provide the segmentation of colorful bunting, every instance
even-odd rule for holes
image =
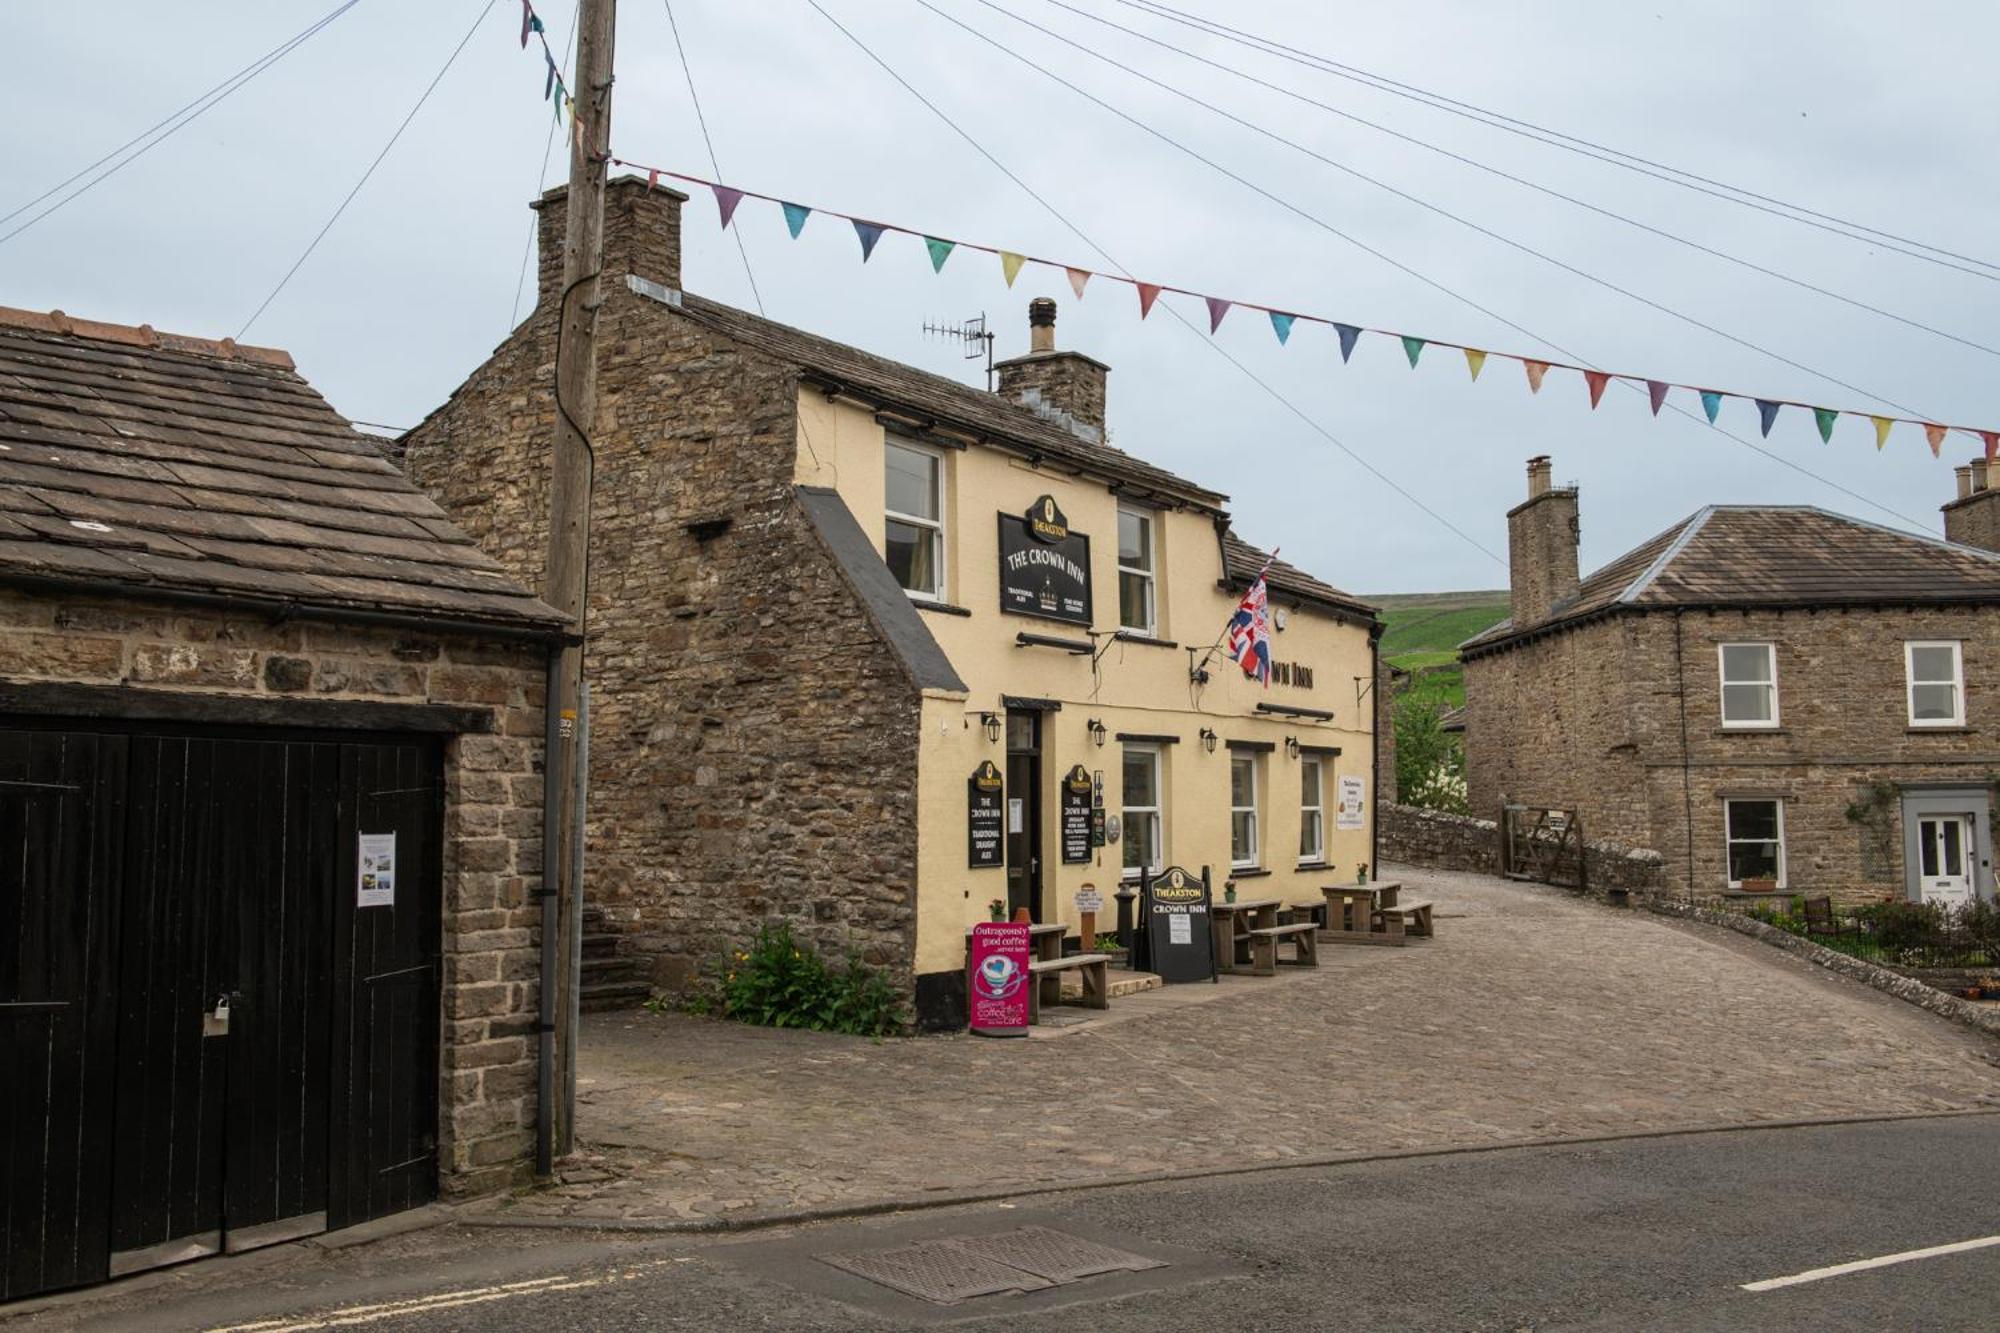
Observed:
[[[1817,428],[1823,443],[1829,443],[1832,431],[1838,412],[1831,409],[1816,407],[1813,410]]]
[[[812,211],[809,207],[793,203],[780,201],[781,207],[788,230],[792,239],[798,238],[808,217]]]
[[[1285,345],[1288,341],[1295,318],[1293,315],[1270,311],[1269,318],[1280,345]]]
[[[532,7],[529,0],[522,0],[522,18],[520,34],[520,46],[525,49],[536,20]]]
[[[1159,285],[1140,282],[1135,283],[1139,298],[1141,318],[1144,320],[1163,289]]]
[[[1087,282],[1092,275],[1089,271],[1071,267],[1065,269],[1072,289],[1078,299],[1082,299]]]
[[[1025,256],[1013,252],[1001,251],[999,253],[1006,285],[1011,288],[1025,261]]]
[[[872,252],[885,230],[885,226],[857,219],[850,219],[861,246],[864,263],[872,256]]]
[[[1872,416],[1870,420],[1874,423],[1878,452],[1884,447],[1889,436],[1892,422],[1890,418],[1879,416]]]
[[[721,226],[725,231],[729,228],[735,212],[743,197],[743,191],[719,185],[712,186],[718,204]]]
[[[545,49],[546,70],[544,100],[549,100],[556,85],[558,74],[558,69],[552,54]]]
[[[1654,380],[1647,380],[1647,387],[1650,406],[1653,415],[1657,417],[1664,403],[1669,387],[1665,382]]]
[[[1463,349],[1471,380],[1476,382],[1486,360],[1487,353],[1481,350],[1469,348]]]
[[[1344,364],[1349,361],[1362,330],[1355,326],[1335,322],[1334,327],[1338,336],[1342,360]]]
[[[1426,344],[1426,340],[1407,335],[1401,335],[1401,342],[1410,365],[1413,369],[1417,366],[1420,355]]]
[[[1986,462],[1990,465],[1996,460],[1996,455],[2000,455],[2000,432],[1992,431],[1978,432],[1984,446]]]
[[[941,272],[945,262],[955,247],[955,243],[949,240],[927,236],[923,238],[933,265],[934,273]]]
[[[1940,456],[1941,445],[1946,429],[1940,425],[1926,422],[1923,427],[1926,438],[1934,458]]]
[[[1230,301],[1215,297],[1206,297],[1205,300],[1210,318],[1210,324],[1211,334],[1215,333],[1232,304]]]
[[[1764,437],[1768,438],[1781,406],[1779,402],[1761,399],[1756,399],[1756,404],[1760,417],[1760,425],[1761,433]]]
[[[1550,367],[1549,363],[1535,360],[1524,360],[1524,366],[1532,393],[1538,394],[1543,382],[1543,378]]]
[[[1606,372],[1587,370],[1583,372],[1588,385],[1591,408],[1595,410],[1599,404],[1610,377]]]
[[[1712,426],[1716,423],[1721,400],[1721,394],[1717,392],[1708,390],[1699,390],[1699,396],[1708,421]]]

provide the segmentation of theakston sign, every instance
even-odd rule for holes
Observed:
[[[1002,611],[1086,626],[1091,625],[1092,613],[1089,538],[1072,530],[1052,497],[1043,495],[1024,515],[999,514],[1000,602]]]

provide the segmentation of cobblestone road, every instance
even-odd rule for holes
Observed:
[[[1403,949],[1322,948],[1319,971],[1213,987],[1180,987],[1114,1001],[1113,1018],[1020,1042],[942,1036],[880,1043],[635,1012],[588,1019],[579,1082],[581,1151],[558,1187],[486,1205],[506,1212],[616,1218],[690,1218],[1323,1155],[1736,1122],[2000,1107],[2000,1045],[1731,933],[1644,917],[1477,875],[1402,870],[1406,891],[1438,901],[1438,939]]]

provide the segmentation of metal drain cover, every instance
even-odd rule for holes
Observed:
[[[1030,1226],[999,1233],[952,1236],[873,1251],[815,1256],[820,1262],[933,1304],[949,1305],[980,1296],[1027,1293],[1113,1272],[1136,1272],[1168,1266],[1161,1262],[1046,1227]]]
[[[979,1257],[943,1239],[854,1254],[816,1256],[821,1262],[934,1304],[954,1304],[973,1297],[1006,1293],[1022,1293],[1052,1286],[1051,1282],[1027,1271]]]

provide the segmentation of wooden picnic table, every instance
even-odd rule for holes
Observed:
[[[1376,880],[1371,882],[1322,886],[1322,892],[1327,904],[1327,921],[1321,938],[1336,942],[1389,943],[1378,928],[1378,915],[1384,908],[1396,908],[1402,884],[1394,880]],[[1399,936],[1393,943],[1402,943]]]
[[[1219,901],[1211,904],[1212,927],[1215,944],[1216,965],[1219,971],[1234,973],[1238,964],[1248,967],[1251,963],[1250,940],[1246,929],[1271,927],[1277,925],[1277,916],[1283,905],[1278,898],[1238,899],[1234,901]]]

